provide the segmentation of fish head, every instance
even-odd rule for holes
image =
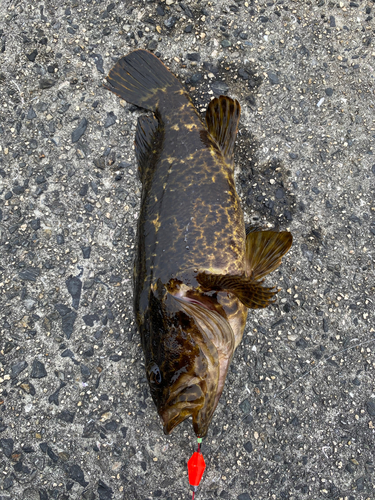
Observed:
[[[214,311],[210,310],[199,302],[185,297],[177,297],[167,291],[161,296],[154,295],[150,305],[150,323],[151,349],[146,355],[146,370],[152,396],[163,423],[164,432],[168,434],[178,425],[188,417],[192,417],[194,430],[198,437],[205,437],[218,401],[217,392],[220,373],[220,354],[213,340],[214,332],[220,338],[226,335],[229,326],[231,337],[234,337],[229,324]]]

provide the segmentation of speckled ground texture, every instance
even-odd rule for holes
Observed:
[[[238,99],[243,107],[236,150],[236,179],[247,222],[292,231],[295,243],[282,265],[266,282],[281,287],[275,306],[250,312],[244,338],[235,355],[218,408],[202,449],[208,465],[196,500],[375,499],[375,331],[374,327],[375,157],[375,5],[373,0],[329,2],[325,0],[284,1],[220,0],[149,1],[51,0],[47,1],[3,0],[0,5],[0,286],[1,294],[0,375],[0,500],[95,499],[191,499],[186,464],[197,444],[189,420],[168,436],[164,436],[144,375],[143,356],[133,319],[131,274],[136,222],[139,213],[140,191],[133,145],[137,117],[143,112],[102,88],[103,79],[117,59],[138,47],[151,49],[184,82],[202,114],[211,98],[224,93]]]

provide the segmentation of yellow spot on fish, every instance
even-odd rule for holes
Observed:
[[[180,125],[176,124],[171,128],[174,130],[178,131],[179,130],[179,126]]]
[[[196,128],[197,128],[197,125],[194,123],[190,124],[184,124],[185,128],[186,128],[190,131],[191,131]]]
[[[217,154],[214,148],[212,147],[210,147],[210,153],[212,157],[216,159]]]
[[[162,159],[162,162],[169,162],[167,163],[172,164],[176,159],[177,161],[177,158],[170,156],[167,157]]]
[[[159,220],[159,213],[156,218],[156,219],[153,220],[152,223],[155,227],[156,231],[158,231],[161,225],[161,222]]]

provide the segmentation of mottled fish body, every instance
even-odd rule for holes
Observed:
[[[119,60],[107,77],[107,88],[129,102],[153,112],[153,116],[141,116],[138,120],[135,142],[135,148],[142,188],[141,212],[138,222],[137,245],[134,267],[134,310],[145,356],[147,374],[153,399],[164,424],[164,431],[168,433],[187,417],[192,416],[194,429],[198,436],[205,436],[223,389],[227,371],[235,349],[241,340],[249,308],[267,307],[277,291],[262,286],[261,278],[277,268],[292,242],[291,234],[287,232],[261,231],[255,228],[246,235],[242,211],[234,183],[233,168],[233,153],[240,113],[240,103],[224,96],[212,100],[207,109],[205,124],[201,119],[189,96],[181,84],[155,56],[145,50],[138,50]]]

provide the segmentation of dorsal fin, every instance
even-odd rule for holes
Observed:
[[[214,139],[218,145],[227,163],[232,163],[233,159],[234,145],[237,133],[241,107],[237,100],[234,100],[226,96],[221,96],[212,100],[207,107],[206,116],[206,122],[209,133]]]
[[[290,232],[262,231],[258,229],[248,233],[246,239],[246,255],[247,265],[246,274],[253,280],[259,280],[274,270],[280,265],[282,257],[291,247],[293,238]]]
[[[145,175],[148,169],[153,168],[158,157],[158,153],[161,149],[160,145],[163,137],[163,130],[161,125],[155,116],[142,115],[138,119],[135,138],[135,153],[138,165],[139,178],[143,184],[145,177]]]

